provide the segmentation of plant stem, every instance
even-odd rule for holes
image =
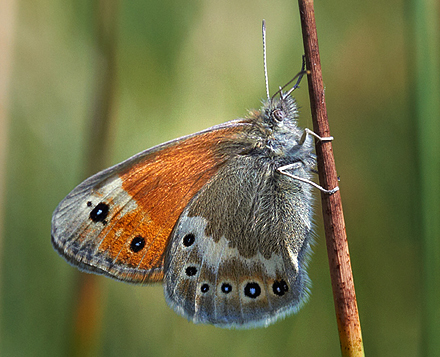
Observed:
[[[332,286],[342,354],[344,356],[364,356],[364,351],[354,285],[342,206],[340,190],[333,194],[321,193],[322,207]],[[300,12],[307,69],[311,72],[308,76],[308,83],[310,100],[314,131],[321,137],[329,137],[330,133],[325,100],[314,11],[313,0],[298,0]],[[316,141],[317,160],[320,185],[327,189],[332,189],[338,185],[338,181],[331,142]]]

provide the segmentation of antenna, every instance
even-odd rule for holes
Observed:
[[[265,21],[263,18],[262,24],[262,28],[263,48],[263,57],[264,67],[265,81],[266,89],[267,99],[270,100],[269,88],[268,79],[267,67],[266,52],[266,30]]]

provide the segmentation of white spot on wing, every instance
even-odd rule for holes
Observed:
[[[215,272],[217,272],[219,267],[220,259],[226,257],[238,257],[241,261],[250,266],[256,264],[264,266],[267,276],[275,279],[277,276],[277,272],[279,273],[284,271],[284,263],[281,255],[272,254],[271,258],[267,259],[260,253],[251,258],[245,258],[240,255],[237,248],[231,248],[229,245],[229,241],[223,235],[217,243],[211,237],[205,237],[205,232],[205,228],[208,222],[202,217],[193,217],[183,216],[180,221],[180,224],[178,230],[178,235],[183,237],[186,233],[194,233],[196,237],[204,237],[204,239],[196,239],[195,245],[201,257],[203,257],[203,265]],[[289,254],[291,259],[295,264],[295,269],[297,266],[297,257],[289,248]]]

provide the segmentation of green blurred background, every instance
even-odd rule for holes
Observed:
[[[3,7],[12,6],[3,28],[9,25],[11,45],[5,96],[6,119],[1,122],[4,149],[0,174],[4,192],[2,199],[0,355],[5,356],[61,356],[65,355],[140,356],[267,356],[282,355],[305,356],[340,356],[339,344],[319,201],[316,208],[317,240],[309,270],[313,285],[310,300],[299,313],[267,328],[245,331],[227,330],[189,323],[166,306],[161,286],[133,286],[101,277],[95,279],[97,302],[90,314],[96,318],[95,332],[88,332],[86,320],[83,333],[90,336],[89,347],[79,351],[72,347],[81,274],[55,253],[50,243],[51,214],[60,200],[92,171],[118,162],[153,145],[247,114],[247,109],[258,108],[265,93],[262,59],[261,20],[266,19],[267,27],[269,83],[272,94],[299,71],[303,52],[297,2],[289,0],[261,1],[170,0],[155,1],[5,0]],[[331,133],[342,195],[365,348],[369,356],[417,356],[423,353],[423,279],[424,275],[419,171],[420,167],[415,98],[416,61],[412,3],[403,1],[327,1],[317,0],[315,8]],[[306,83],[294,93],[301,108],[300,126],[312,128]],[[108,141],[103,143],[97,134],[101,126],[94,121],[104,108],[108,108]],[[105,159],[98,155],[99,146],[105,146]],[[100,20],[108,24],[99,30]]]

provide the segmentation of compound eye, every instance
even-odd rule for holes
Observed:
[[[273,115],[274,119],[278,121],[282,121],[283,120],[285,116],[283,111],[281,109],[277,109],[273,111]]]

